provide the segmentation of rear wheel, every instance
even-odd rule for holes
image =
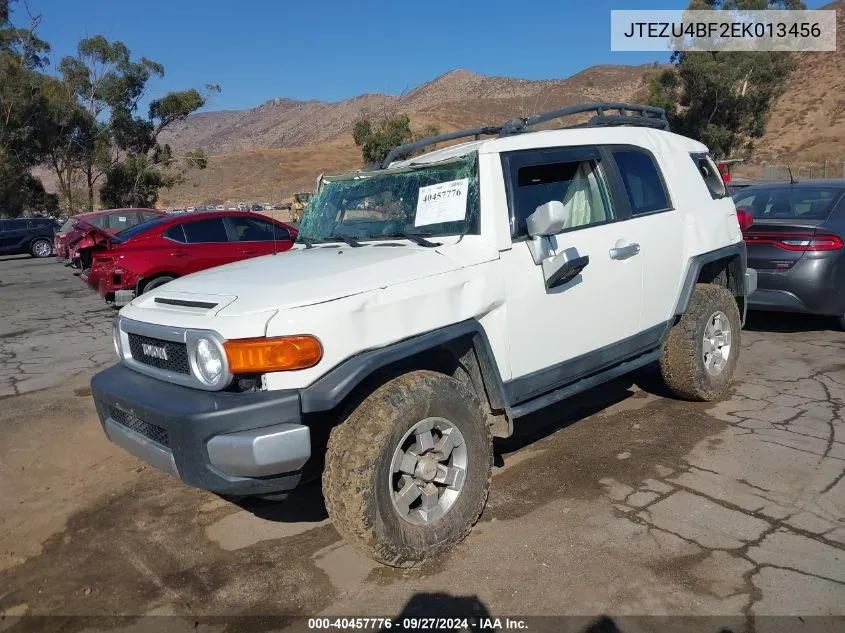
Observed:
[[[672,329],[664,345],[660,366],[665,383],[673,393],[684,399],[700,401],[714,400],[722,395],[728,387],[734,372],[739,354],[741,319],[735,298],[729,290],[716,284],[697,284],[695,288],[687,311]]]
[[[31,243],[30,251],[32,256],[38,258],[45,258],[51,256],[53,253],[53,246],[50,240],[46,239],[36,239]]]
[[[387,382],[365,399],[344,422],[333,429],[329,439],[323,476],[323,490],[328,511],[338,532],[352,545],[378,561],[389,565],[406,567],[446,551],[465,537],[480,515],[486,501],[492,464],[492,435],[476,395],[452,377],[428,371],[414,371]]]
[[[159,287],[174,280],[176,278],[172,276],[162,276],[153,279],[144,286],[142,294]]]

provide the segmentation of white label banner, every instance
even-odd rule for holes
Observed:
[[[446,182],[420,188],[416,209],[415,222],[415,227],[441,223],[459,221],[466,218],[467,197],[469,178]]]
[[[611,10],[611,51],[787,51],[835,51],[837,22],[835,9],[819,10],[615,10]]]

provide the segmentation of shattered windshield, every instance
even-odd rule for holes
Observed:
[[[401,169],[358,173],[341,177],[324,179],[324,185],[312,199],[300,226],[299,235],[302,242],[345,241],[359,241],[398,238],[405,236],[441,236],[479,233],[479,197],[477,152],[455,159],[423,166],[409,166]]]

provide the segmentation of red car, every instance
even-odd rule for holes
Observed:
[[[110,234],[114,234],[143,222],[165,215],[164,211],[149,209],[110,209],[84,213],[73,216],[64,223],[54,237],[54,250],[57,260],[65,264],[70,264],[74,263],[82,267],[78,260],[74,262],[74,257],[78,243],[89,232],[91,227],[96,227]],[[87,225],[79,226],[84,221]]]
[[[226,212],[199,212],[161,217],[136,226],[113,236],[99,229],[90,236],[93,243],[79,249],[84,253],[89,250],[93,260],[90,270],[84,277],[91,287],[97,289],[102,297],[118,306],[125,305],[136,296],[186,274],[244,259],[290,250],[298,232],[294,227],[254,213],[230,211]]]

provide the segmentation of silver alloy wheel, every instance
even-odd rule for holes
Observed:
[[[46,257],[50,255],[52,249],[50,245],[47,241],[43,240],[39,240],[33,245],[33,249],[36,256],[41,257]]]
[[[414,525],[428,525],[441,519],[453,506],[465,484],[468,455],[463,436],[453,424],[444,418],[430,416],[415,424],[403,437],[396,448],[391,464],[389,486],[392,504],[401,518]]]
[[[731,345],[731,327],[727,316],[722,311],[716,311],[708,320],[704,333],[702,350],[704,366],[709,375],[718,376],[724,369],[730,357]]]

